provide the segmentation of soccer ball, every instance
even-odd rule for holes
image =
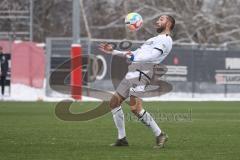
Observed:
[[[140,14],[132,12],[133,13],[129,13],[125,18],[125,23],[127,28],[131,31],[135,31],[139,30],[142,26],[143,22],[142,16]]]

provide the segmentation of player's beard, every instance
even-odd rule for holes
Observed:
[[[165,27],[160,26],[160,27],[155,30],[159,33],[162,33],[165,29]]]
[[[164,25],[159,26],[157,29],[156,27],[156,31],[159,33],[162,33],[166,28],[166,26]]]

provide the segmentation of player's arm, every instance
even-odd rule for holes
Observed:
[[[132,57],[128,55],[131,55],[131,51],[122,51],[114,50],[111,44],[103,43],[102,42],[99,46],[99,49],[103,52],[107,54],[118,55],[122,55],[128,57],[126,58]]]

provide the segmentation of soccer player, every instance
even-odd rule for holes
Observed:
[[[103,43],[99,45],[99,49],[105,53],[114,55],[117,54],[123,55],[131,61],[128,72],[117,88],[115,93],[111,99],[109,104],[113,117],[114,122],[118,131],[118,138],[116,142],[111,146],[128,146],[128,142],[126,136],[125,128],[124,115],[121,105],[121,103],[129,97],[130,97],[130,105],[132,113],[137,116],[142,123],[151,128],[156,138],[156,146],[153,148],[163,148],[168,139],[168,135],[160,129],[158,125],[152,117],[147,111],[143,109],[141,97],[141,93],[143,93],[146,87],[150,82],[153,75],[153,69],[154,65],[160,64],[167,56],[170,52],[172,48],[172,39],[170,35],[173,29],[175,24],[175,20],[172,16],[168,15],[162,15],[156,22],[156,29],[159,34],[155,37],[148,39],[141,47],[134,51],[120,51],[114,50],[110,44],[105,44]]]

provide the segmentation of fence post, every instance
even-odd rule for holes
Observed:
[[[71,49],[71,92],[72,98],[76,99],[77,100],[81,100],[82,98],[82,49],[80,44],[72,44]]]

